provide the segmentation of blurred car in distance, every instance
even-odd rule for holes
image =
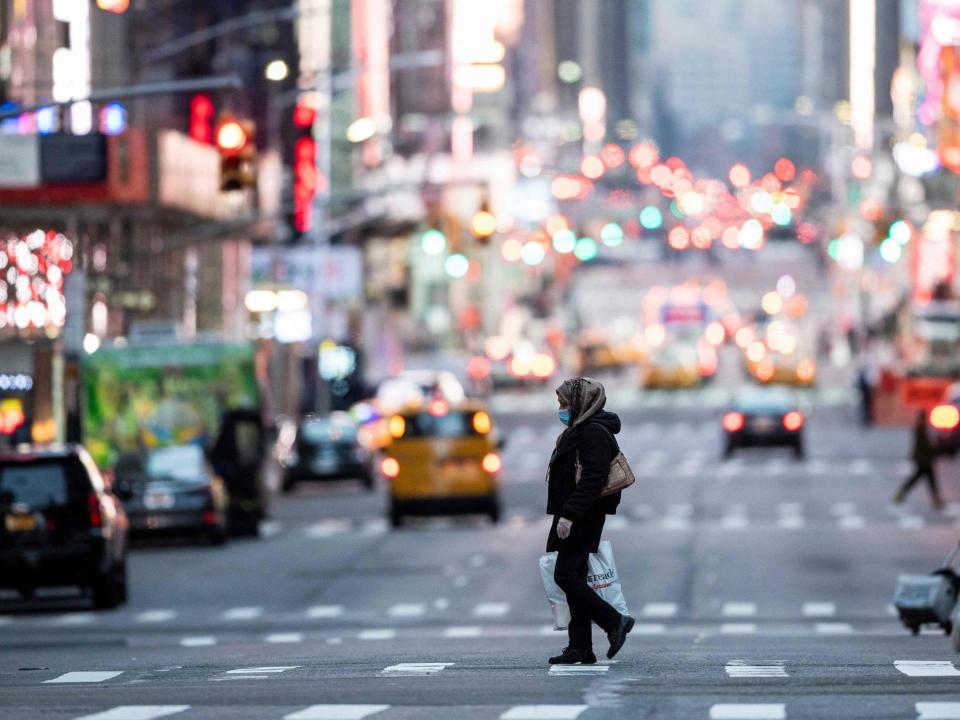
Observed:
[[[127,518],[121,505],[110,492],[90,455],[80,445],[40,446],[20,445],[16,449],[0,451],[0,515],[3,519],[0,529],[0,587],[14,589],[25,599],[31,598],[38,587],[77,586],[90,592],[94,607],[101,609],[114,608],[127,600]]]
[[[366,489],[373,489],[374,479],[370,453],[360,444],[356,425],[347,413],[336,412],[327,417],[311,415],[303,418],[296,430],[296,435],[289,453],[282,459],[283,477],[281,487],[284,492],[291,492],[301,481],[355,479],[360,481]]]
[[[475,401],[453,404],[437,399],[422,407],[412,408],[391,416],[388,421],[392,441],[380,463],[380,472],[388,482],[389,505],[388,516],[393,527],[399,526],[405,516],[428,515],[485,514],[495,523],[500,519],[499,483],[498,478],[502,466],[496,432],[490,415],[483,404]]]
[[[642,370],[642,386],[649,389],[677,389],[698,387],[702,380],[698,352],[696,347],[668,341],[652,354],[648,363]]]
[[[805,418],[791,392],[782,388],[750,388],[740,392],[735,398],[730,408],[723,416],[722,425],[724,432],[724,457],[729,459],[737,449],[748,447],[790,447],[798,459],[803,457],[805,452],[804,432]]]
[[[799,387],[813,387],[816,382],[816,363],[812,358],[799,356],[795,353],[790,354],[776,353],[767,353],[763,359],[758,362],[749,364],[749,370],[756,381],[765,385],[783,385]]]
[[[226,541],[228,533],[228,509],[229,497],[223,480],[216,475],[204,456],[203,449],[198,445],[175,445],[148,450],[144,455],[124,454],[118,460],[114,468],[114,490],[126,509],[133,535],[192,535],[204,538],[213,544],[221,544]]]

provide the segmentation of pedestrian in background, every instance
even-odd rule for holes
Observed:
[[[936,449],[929,437],[925,412],[921,410],[917,414],[914,426],[911,457],[915,465],[914,471],[906,480],[894,497],[895,502],[902,503],[911,489],[921,478],[925,478],[929,488],[934,508],[938,510],[943,509],[943,502],[940,494],[935,471],[935,463],[937,455]]]
[[[589,554],[598,550],[606,515],[615,513],[620,500],[620,492],[600,497],[607,479],[611,462],[620,450],[614,435],[622,428],[619,416],[604,410],[606,395],[602,384],[590,377],[564,381],[557,390],[560,420],[566,427],[559,436],[551,457],[547,475],[548,487],[547,513],[554,516],[547,543],[546,552],[558,552],[554,579],[566,595],[571,617],[568,628],[569,644],[560,655],[549,658],[551,664],[592,664],[597,661],[592,646],[592,623],[596,623],[606,632],[609,641],[608,658],[613,658],[621,648],[634,624],[633,618],[621,614],[598,595],[587,583]],[[580,477],[577,481],[577,465],[580,465]]]

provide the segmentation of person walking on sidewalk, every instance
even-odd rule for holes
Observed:
[[[604,386],[590,377],[564,381],[557,390],[560,421],[567,426],[559,436],[550,460],[547,476],[548,485],[547,514],[554,515],[545,551],[558,553],[554,577],[558,587],[565,592],[571,616],[568,628],[569,644],[560,655],[549,658],[551,664],[594,664],[596,660],[592,646],[592,622],[598,625],[606,632],[610,645],[606,657],[613,658],[622,647],[635,619],[620,613],[598,595],[587,583],[589,554],[598,551],[606,515],[615,514],[620,500],[620,492],[600,497],[609,473],[610,463],[620,450],[614,436],[621,428],[619,416],[604,410],[606,398]],[[577,481],[577,464],[581,475]]]
[[[940,494],[935,471],[935,464],[937,456],[936,449],[929,437],[925,412],[921,410],[917,415],[914,427],[912,450],[911,456],[915,466],[914,472],[907,478],[894,497],[895,503],[903,503],[909,492],[921,478],[925,478],[929,488],[934,508],[940,511],[943,507],[943,501]]]

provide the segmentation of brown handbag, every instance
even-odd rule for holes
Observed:
[[[603,497],[621,491],[634,484],[636,478],[623,452],[619,451],[611,462],[607,479],[599,497]],[[579,449],[576,454],[575,465],[575,483],[579,483],[582,475],[582,466],[580,462]]]

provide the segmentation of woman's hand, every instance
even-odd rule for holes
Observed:
[[[569,537],[572,527],[572,521],[562,517],[558,520],[557,529],[557,536],[561,539],[565,539]]]

